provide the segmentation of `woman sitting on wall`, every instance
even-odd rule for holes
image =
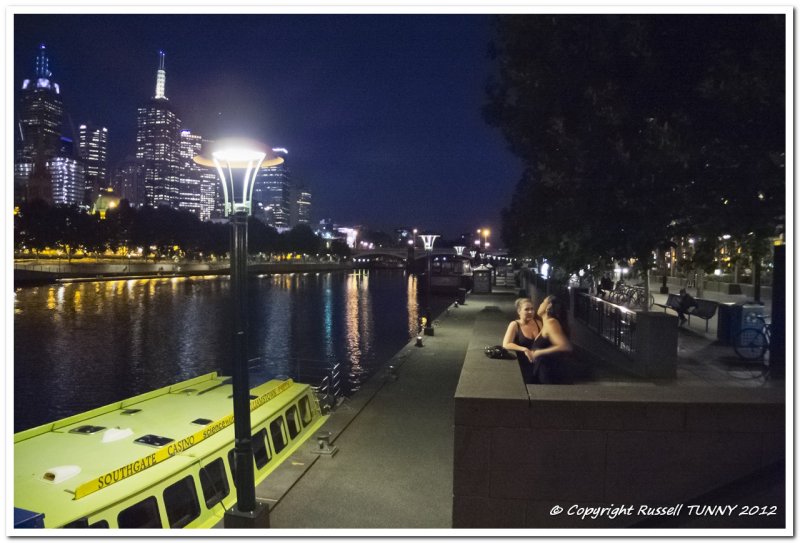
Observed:
[[[543,300],[535,315],[533,311],[533,304],[529,298],[521,298],[516,301],[517,312],[520,318],[510,323],[503,341],[503,348],[516,352],[524,380],[529,384],[546,384],[563,382],[565,374],[562,370],[561,355],[573,351],[568,336],[566,308],[555,296],[548,296]]]

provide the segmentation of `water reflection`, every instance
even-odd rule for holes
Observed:
[[[16,290],[14,324],[14,385],[15,431],[48,422],[221,368],[231,351],[230,284],[227,275],[176,279],[165,278],[79,283]],[[400,271],[374,270],[370,272],[268,275],[250,280],[248,294],[250,331],[248,349],[253,384],[283,374],[305,382],[320,379],[338,362],[341,366],[343,392],[351,393],[415,334],[417,322],[416,279]]]

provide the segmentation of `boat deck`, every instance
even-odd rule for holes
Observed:
[[[206,455],[232,443],[232,387],[228,379],[210,374],[16,434],[14,451],[15,479],[14,505],[33,511],[47,510],[46,520],[47,526],[55,526],[97,509],[99,505],[116,502],[153,484],[153,480],[164,480],[185,469]],[[285,391],[288,402],[305,385],[273,380],[251,389],[251,398],[272,398]],[[279,401],[265,402],[251,413],[253,426],[266,420],[284,407],[285,402]],[[158,436],[172,439],[167,444],[150,439],[140,440],[144,436]],[[132,476],[146,469],[147,476]]]

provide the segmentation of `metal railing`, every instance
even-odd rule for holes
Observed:
[[[635,353],[636,312],[624,307],[585,293],[577,292],[574,307],[574,316],[576,320],[584,324],[591,330],[607,340],[622,352],[631,355]]]

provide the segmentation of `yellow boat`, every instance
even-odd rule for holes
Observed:
[[[236,491],[232,472],[234,436],[230,379],[214,372],[126,400],[14,434],[14,495],[15,517],[27,513],[27,520],[17,526],[54,528],[210,528],[222,520],[226,510],[236,503]],[[311,386],[295,383],[290,379],[270,381],[251,389],[250,401],[255,480],[259,484],[326,421]]]

